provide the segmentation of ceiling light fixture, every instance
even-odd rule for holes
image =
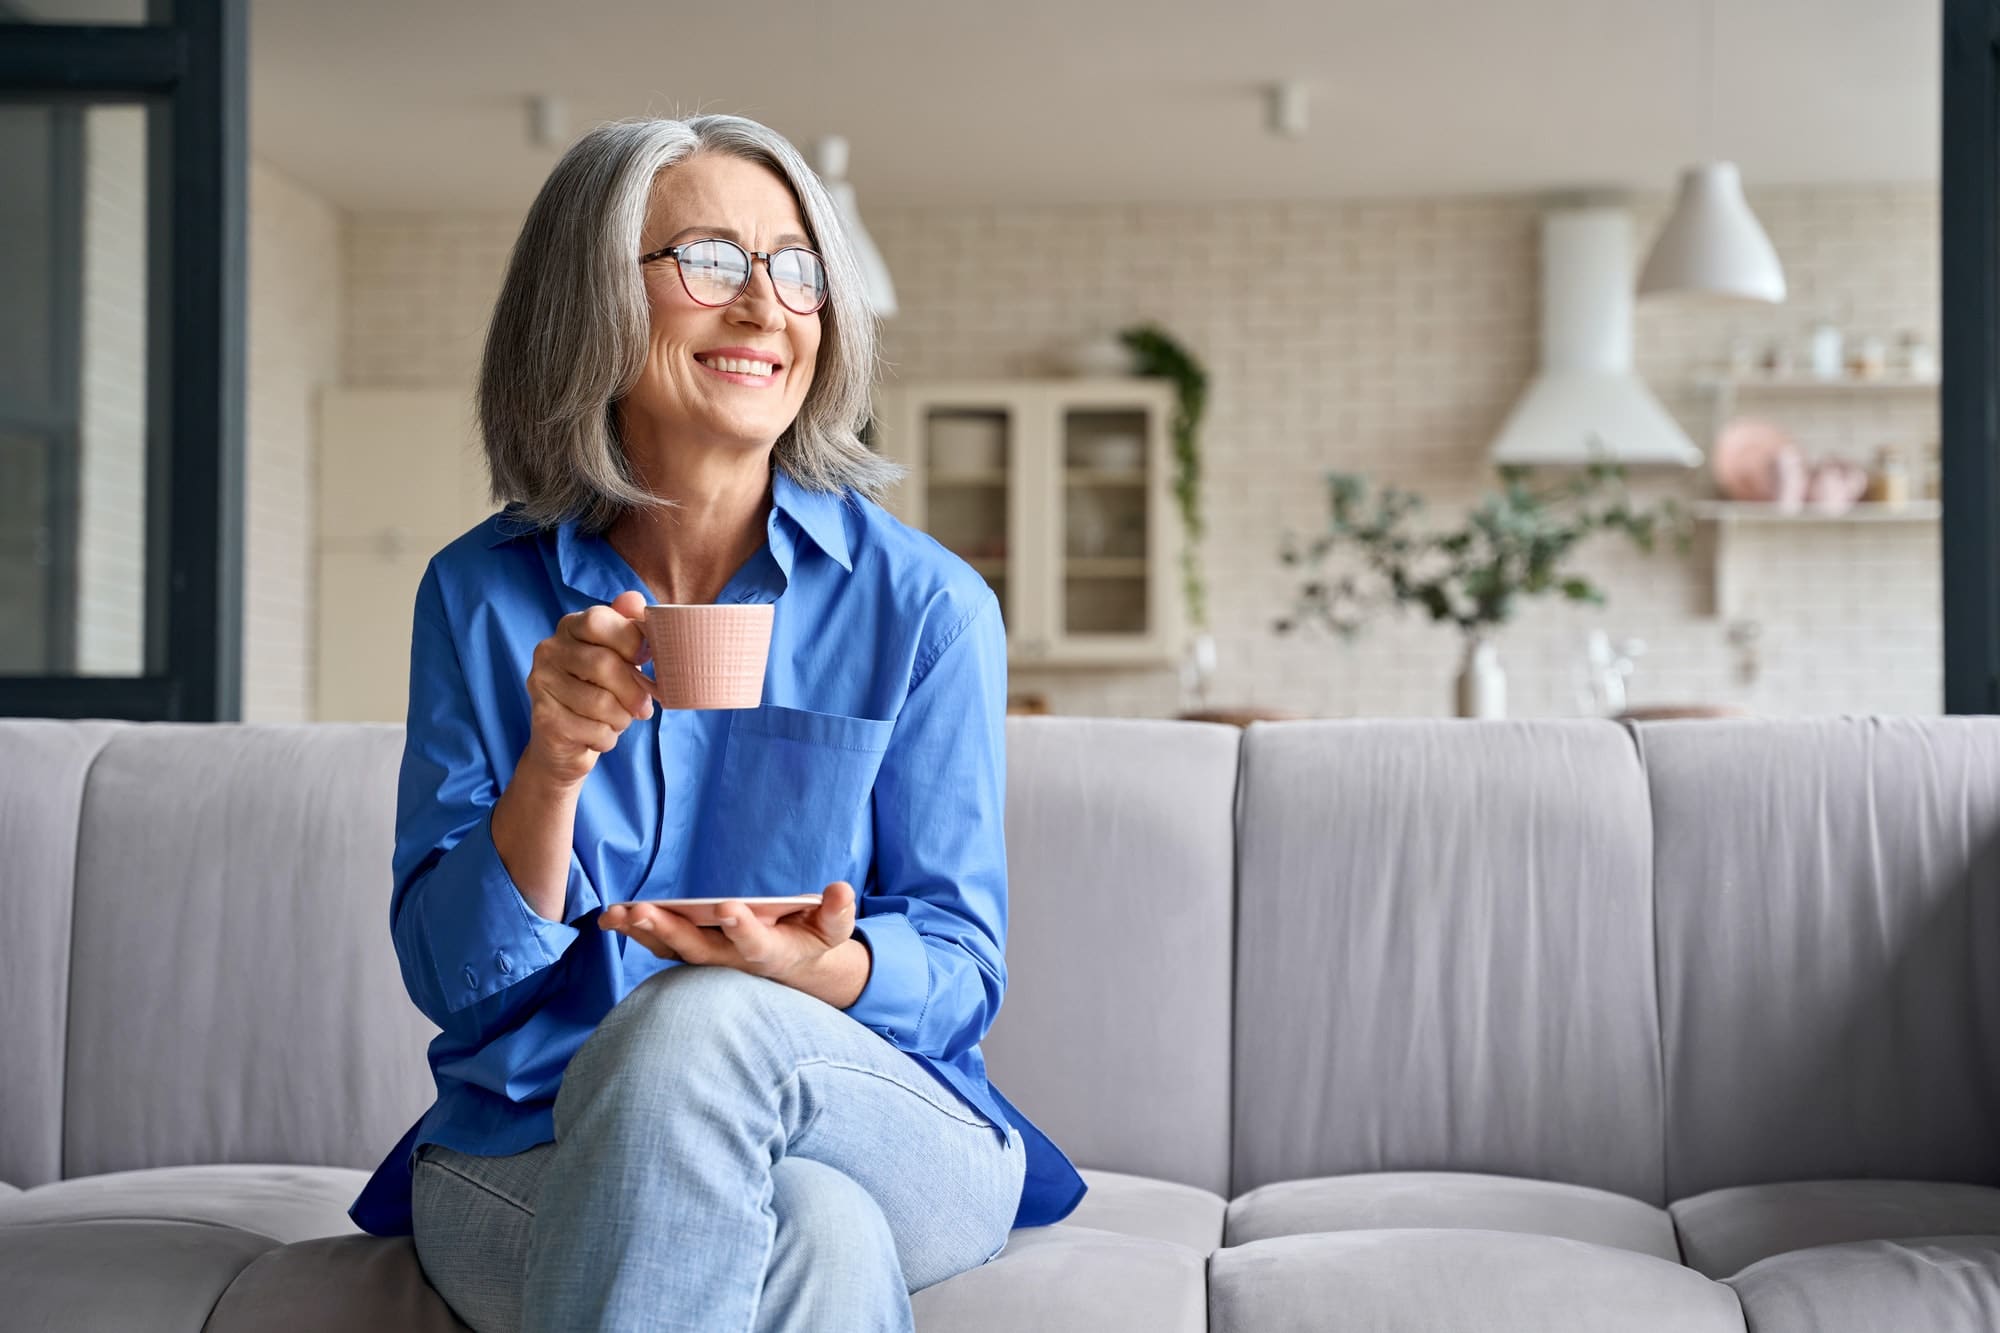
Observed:
[[[528,99],[528,133],[531,144],[540,148],[559,148],[567,145],[567,107],[561,99],[545,94],[537,94]]]
[[[1786,297],[1786,279],[1777,253],[1745,198],[1737,165],[1710,159],[1683,171],[1673,209],[1655,240],[1637,283],[1639,295],[1683,293],[1777,303]],[[1714,0],[1704,0],[1701,23],[1701,150],[1711,155],[1714,141]]]
[[[831,198],[860,267],[865,297],[870,308],[879,318],[894,317],[898,309],[894,285],[886,264],[860,218],[853,189],[846,179],[849,153],[848,143],[843,137],[829,136],[821,139],[815,147],[814,166]]]
[[[1267,125],[1273,134],[1288,138],[1301,138],[1307,130],[1309,118],[1309,90],[1303,82],[1296,80],[1284,80],[1271,85],[1267,91]]]

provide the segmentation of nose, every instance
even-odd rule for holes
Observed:
[[[752,257],[749,281],[741,296],[727,308],[738,322],[766,331],[775,331],[784,327],[787,310],[777,297],[768,262]]]

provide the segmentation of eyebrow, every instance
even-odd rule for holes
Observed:
[[[682,229],[669,238],[665,244],[671,246],[690,236],[717,237],[733,241],[748,248],[741,234],[728,227],[697,225]],[[779,248],[795,245],[800,246],[811,246],[810,238],[798,233],[786,233],[775,238],[773,243]]]

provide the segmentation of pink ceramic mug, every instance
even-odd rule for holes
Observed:
[[[662,707],[674,709],[754,708],[760,705],[775,609],[773,603],[731,604],[648,605],[645,611],[645,635],[653,655],[654,693]]]

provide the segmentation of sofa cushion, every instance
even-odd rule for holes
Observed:
[[[0,1323],[12,1330],[145,1330],[149,1333],[200,1333],[211,1310],[232,1281],[259,1255],[273,1248],[272,1240],[232,1228],[185,1222],[122,1220],[0,1227],[0,1290],[6,1300]]]
[[[1204,1284],[1205,1255],[1186,1246],[1066,1224],[1014,1231],[1004,1252],[991,1262],[914,1294],[912,1301],[917,1333],[1183,1333],[1205,1333],[1207,1317]]]
[[[1411,1169],[1486,1172],[1587,1185],[1663,1205],[1662,1108],[1654,969],[1651,829],[1643,777],[1628,733],[1607,721],[1518,722],[1304,722],[1251,727],[1244,738],[1234,1098],[1235,1192],[1285,1180]]]
[[[1728,1280],[1741,1299],[1746,1321],[1757,1333],[1880,1333],[1884,1331],[1989,1330],[2000,1328],[2000,1234],[1870,1241],[1818,1247],[1776,1255],[1753,1265]]]
[[[1235,841],[1233,804],[1240,733],[1233,727],[1146,720],[1030,717],[1009,719],[1006,826],[1010,893],[1007,997],[983,1048],[995,1084],[1077,1161],[1106,1169],[1181,1182],[1219,1193],[1229,1189],[1232,927]]]
[[[1210,1262],[1210,1329],[1215,1333],[1322,1333],[1329,1328],[1364,1329],[1376,1333],[1601,1333],[1744,1333],[1737,1302],[1731,1290],[1675,1263],[1629,1251],[1560,1238],[1476,1230],[1384,1230],[1283,1237],[1217,1250]]]
[[[306,1241],[269,1250],[249,1265],[221,1297],[204,1333],[351,1333],[355,1330],[394,1330],[398,1333],[467,1333],[466,1328],[426,1280],[409,1237],[388,1239],[358,1234]]]
[[[2000,1180],[2000,966],[2000,726],[1985,718],[1821,719],[1651,723],[1637,728],[1653,805],[1662,1015],[1668,1097],[1669,1198],[1684,1198],[1723,1187],[1787,1180]]]
[[[6,857],[0,883],[0,1061],[0,1179],[27,1187],[60,1178],[65,1032],[70,985],[70,948],[79,812],[89,767],[119,724],[0,719],[0,854]]]
[[[1205,1255],[1222,1243],[1226,1203],[1219,1195],[1174,1182],[1085,1168],[1082,1172],[1090,1191],[1066,1221],[1074,1225],[1131,1236],[1148,1237],[1183,1245]]]
[[[124,727],[103,747],[86,784],[78,846],[72,996],[64,1109],[64,1176],[196,1163],[297,1163],[372,1169],[435,1097],[424,1049],[434,1031],[405,993],[388,930],[393,807],[401,731],[393,726],[159,725]]]
[[[1770,1256],[1813,1247],[1849,1242],[1976,1234],[2000,1234],[2000,1189],[1957,1183],[1864,1180],[1799,1182],[1722,1189],[1675,1203],[1670,1209],[1687,1264],[1714,1278],[1726,1278]]]
[[[352,1169],[248,1165],[219,1165],[164,1168],[90,1176],[43,1186],[0,1200],[0,1226],[115,1219],[192,1222],[232,1227],[282,1243],[356,1232],[345,1211],[367,1179],[366,1173]]]
[[[1384,1173],[1278,1183],[1261,1187],[1229,1203],[1225,1243],[1233,1246],[1281,1236],[1327,1232],[1396,1229],[1468,1229],[1549,1235],[1632,1251],[1679,1263],[1680,1257],[1671,1220],[1663,1209],[1620,1195],[1562,1183],[1463,1173]]]

